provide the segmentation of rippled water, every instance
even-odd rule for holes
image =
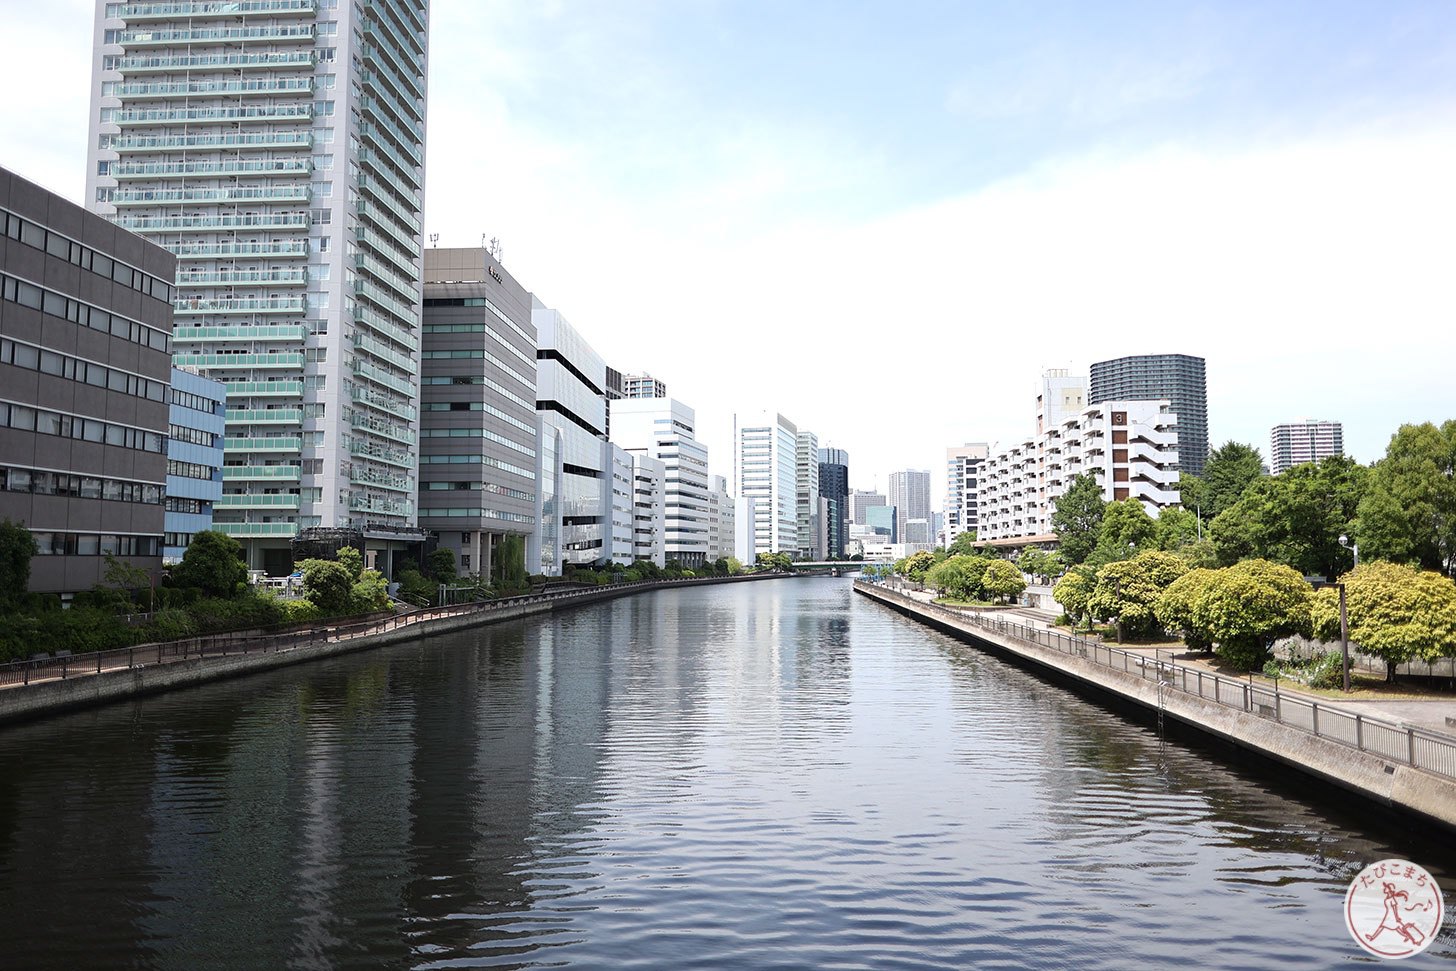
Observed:
[[[1396,855],[1425,864],[1456,899],[1451,842],[1368,821],[1359,804],[1288,777],[1228,767],[1217,753],[1186,747],[851,595],[847,580],[781,580],[650,594],[528,622],[491,627],[0,731],[0,966],[24,968],[618,968],[1323,967],[1362,959],[1342,924],[1345,884],[1367,861]],[[1456,964],[1450,916],[1444,938],[1405,968]]]

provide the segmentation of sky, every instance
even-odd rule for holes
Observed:
[[[1210,441],[1249,441],[1267,456],[1270,426],[1302,416],[1343,421],[1347,453],[1371,462],[1401,423],[1456,419],[1449,372],[1456,341],[1456,10],[1453,2],[946,3],[436,0],[432,3],[425,225],[447,247],[500,239],[505,268],[569,320],[617,370],[651,372],[696,413],[716,474],[731,475],[732,414],[774,409],[850,455],[851,486],[884,489],[891,470],[929,468],[939,509],[946,447],[973,440],[1008,446],[1031,435],[1039,373],[1131,353],[1188,353],[1207,358]],[[0,0],[0,163],[77,201],[82,196],[94,4]]]

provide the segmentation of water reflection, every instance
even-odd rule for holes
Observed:
[[[1420,860],[1456,893],[1450,850],[1328,808],[1329,792],[1306,797],[1288,777],[1236,769],[852,596],[845,581],[799,580],[654,594],[12,728],[0,734],[0,904],[11,926],[4,963],[23,968],[498,967],[964,967],[988,963],[1116,968],[1181,962],[1220,967],[1323,966],[1355,956],[1339,915],[1344,884],[1365,861],[1392,854]],[[1456,957],[1449,935],[1424,962]]]

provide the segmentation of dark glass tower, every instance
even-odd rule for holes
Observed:
[[[1177,418],[1179,464],[1181,472],[1202,475],[1209,449],[1205,373],[1205,360],[1201,357],[1179,354],[1154,354],[1123,357],[1091,364],[1089,404],[1097,404],[1110,401],[1168,399]]]
[[[826,555],[839,558],[844,556],[849,491],[847,466],[848,458],[847,450],[832,448],[820,448],[818,452],[820,496],[829,502],[827,533],[828,539]]]

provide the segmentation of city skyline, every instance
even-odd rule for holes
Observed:
[[[1346,454],[1373,462],[1399,424],[1444,418],[1439,354],[1414,356],[1361,339],[1371,322],[1444,347],[1451,300],[1439,282],[1454,253],[1442,229],[1456,214],[1456,192],[1443,176],[1456,161],[1456,74],[1439,42],[1456,17],[1448,5],[1318,11],[1328,30],[1310,46],[1299,28],[1317,8],[1208,13],[1172,6],[1127,38],[1116,26],[1139,13],[1113,7],[1101,25],[1070,8],[1057,17],[961,10],[943,24],[916,6],[892,25],[848,16],[802,69],[775,66],[774,48],[813,27],[815,7],[780,14],[783,39],[772,38],[747,10],[710,14],[496,9],[433,3],[426,227],[446,245],[476,245],[482,235],[504,240],[503,265],[588,332],[605,356],[693,386],[702,442],[719,455],[731,454],[731,413],[767,404],[855,452],[858,487],[895,468],[931,466],[951,442],[1012,443],[1025,427],[1025,393],[1047,366],[1084,371],[1091,362],[1126,354],[1187,353],[1208,359],[1210,446],[1232,439],[1263,447],[1271,423],[1299,412],[1345,414]],[[83,201],[93,3],[7,10],[17,44],[0,80],[36,94],[0,108],[12,140],[4,164],[73,200]],[[842,395],[862,353],[856,340],[825,342],[817,319],[865,339],[894,317],[913,321],[927,344],[949,350],[920,384],[921,421],[860,408]],[[789,381],[787,371],[748,367],[754,348],[771,338],[794,360],[812,353],[830,381]],[[712,30],[747,42],[735,56],[764,71],[761,83],[698,37]],[[686,307],[702,334],[731,329],[705,368],[700,345],[677,334]],[[857,79],[853,56],[886,30],[885,72]],[[990,356],[998,366],[979,370],[971,401],[951,375]],[[931,64],[916,80],[886,81],[908,59]],[[905,152],[923,138],[929,149],[907,170]],[[706,307],[690,298],[709,289],[722,295]]]

